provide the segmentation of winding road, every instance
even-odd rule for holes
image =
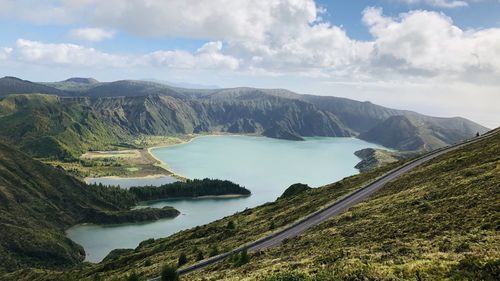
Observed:
[[[205,260],[190,266],[183,268],[178,271],[180,275],[182,275],[201,269],[218,262],[226,258],[232,254],[246,249],[251,252],[258,251],[280,245],[286,239],[296,237],[312,227],[316,226],[329,219],[345,211],[360,202],[364,200],[374,193],[379,190],[387,183],[412,170],[420,165],[429,161],[441,155],[458,149],[464,146],[494,135],[500,129],[495,129],[478,137],[450,146],[435,150],[406,163],[388,172],[374,181],[349,194],[329,205],[321,209],[274,233],[250,243],[239,247],[233,250]],[[150,279],[150,281],[159,281],[160,277]]]

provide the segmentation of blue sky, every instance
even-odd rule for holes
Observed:
[[[496,112],[500,104],[500,0],[378,0],[374,1],[290,0],[176,0],[166,1],[112,0],[60,1],[0,0],[0,75],[10,75],[36,81],[57,81],[73,76],[94,77],[102,81],[122,79],[150,79],[225,87],[246,86],[289,89],[300,93],[342,96],[359,100],[368,100],[387,106],[409,109],[440,116],[464,116],[491,127],[500,125],[500,118]]]

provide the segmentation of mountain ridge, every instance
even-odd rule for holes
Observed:
[[[110,126],[110,130],[95,130],[99,131],[111,131],[113,136],[104,137],[111,144],[113,139],[118,139],[136,134],[177,134],[209,132],[253,133],[271,137],[298,140],[308,136],[367,136],[370,130],[376,127],[383,128],[383,122],[394,116],[404,116],[411,125],[418,128],[418,134],[413,134],[414,145],[406,145],[403,139],[393,142],[384,142],[381,133],[369,140],[395,149],[428,150],[451,144],[487,130],[487,128],[463,118],[445,118],[426,116],[412,111],[391,109],[370,103],[328,96],[301,95],[284,89],[260,89],[244,87],[221,89],[182,89],[153,82],[133,80],[123,80],[111,82],[81,83],[67,82],[46,83],[37,89],[35,83],[23,80],[15,80],[24,86],[19,89],[36,89],[60,97],[60,103],[84,108],[84,116],[79,116],[78,127],[89,132],[92,123],[102,123],[101,127]],[[1,118],[7,118],[0,105],[0,128],[10,126],[2,122]],[[74,140],[78,139],[80,129],[74,129]],[[393,124],[392,131],[404,129]],[[0,78],[0,93],[6,93],[6,89],[2,90],[2,83]],[[6,95],[0,103],[4,103],[10,98]],[[65,110],[61,108],[59,115],[66,115]],[[29,108],[23,114],[32,114]],[[10,136],[4,134],[3,138],[10,140]],[[10,81],[14,78],[2,78]],[[54,143],[52,139],[45,143]],[[84,118],[95,118],[89,121]]]

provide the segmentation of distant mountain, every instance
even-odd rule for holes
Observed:
[[[4,84],[0,83],[0,93],[38,92],[61,96],[49,105],[46,98],[42,98],[45,109],[20,97],[7,98],[0,102],[0,134],[6,140],[29,147],[28,151],[35,147],[43,147],[51,143],[57,146],[62,143],[63,150],[76,152],[92,146],[108,145],[122,138],[132,137],[137,134],[176,134],[210,132],[252,133],[277,138],[299,140],[307,136],[355,136],[396,149],[411,150],[427,150],[453,143],[486,131],[486,128],[463,118],[439,118],[422,115],[414,112],[387,108],[370,103],[328,96],[300,95],[284,89],[229,88],[225,89],[184,89],[147,81],[125,80],[103,83],[90,78],[71,78],[62,82],[39,84],[14,78],[4,78]],[[14,126],[26,127],[21,131],[16,131]]]
[[[172,96],[181,98],[184,97],[183,95],[178,93],[172,89],[168,86],[162,84],[151,82],[140,81],[132,80],[123,80],[119,81],[104,83],[90,89],[82,95],[92,97],[111,97],[134,96],[162,95]]]
[[[186,89],[208,90],[213,89],[219,89],[222,88],[216,85],[209,85],[192,83],[182,82],[174,82],[162,80],[154,79],[141,79],[141,81],[145,81],[157,83],[177,88]]]
[[[293,139],[300,139],[304,136],[351,136],[352,132],[341,124],[332,113],[320,111],[312,104],[295,100],[291,101],[272,96],[268,96],[255,100],[209,100],[177,98],[170,96],[150,95],[129,97],[95,98],[84,97],[78,98],[64,98],[47,95],[12,95],[0,101],[0,138],[18,146],[35,156],[44,158],[75,159],[87,149],[102,149],[142,134],[151,135],[168,135],[219,131],[226,132],[263,134],[270,137]]]
[[[399,115],[392,116],[381,122],[366,132],[359,135],[360,139],[379,143],[387,147],[403,150],[431,150],[461,141],[465,138],[469,138],[478,132],[483,133],[485,128],[462,118],[430,118],[414,114],[406,116]]]
[[[19,94],[42,93],[47,94],[64,96],[66,93],[58,89],[45,85],[28,81],[13,77],[7,77],[0,78],[0,97],[2,97],[13,94]]]
[[[89,78],[73,77],[74,78],[70,78],[63,81],[62,82],[70,83],[87,84],[98,84],[99,82],[99,81],[93,78]]]

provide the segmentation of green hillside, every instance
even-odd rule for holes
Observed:
[[[242,264],[240,259],[233,258],[183,278],[183,280],[443,280],[498,280],[500,257],[498,209],[500,178],[500,132],[493,136],[439,157],[391,182],[369,199],[337,217],[276,248],[257,253],[251,253],[249,261]],[[286,196],[274,202],[250,209],[212,223],[175,234],[169,237],[148,242],[119,256],[76,272],[61,274],[54,271],[43,276],[31,275],[40,278],[71,277],[92,280],[98,276],[107,278],[124,278],[134,271],[144,278],[157,276],[163,264],[176,264],[179,256],[183,253],[187,256],[187,264],[193,264],[200,256],[206,257],[235,247],[254,240],[290,223],[372,180],[398,164],[395,163],[345,179],[337,183],[314,189],[305,189],[293,196]],[[284,279],[274,275],[279,273],[296,278]]]
[[[215,101],[211,100],[188,100],[162,95],[151,95],[127,97],[101,98],[66,98],[48,95],[33,94],[29,95],[12,95],[0,100],[0,137],[36,157],[75,160],[86,150],[102,150],[131,140],[140,135],[168,135],[213,132],[247,133],[262,134],[270,137],[285,138],[287,134],[300,139],[301,136],[349,136],[353,133],[341,124],[332,113],[320,111],[312,105],[299,101],[289,101],[270,96],[256,100]]]
[[[82,261],[85,255],[82,247],[69,240],[64,234],[64,230],[74,224],[88,222],[107,223],[124,221],[128,222],[150,220],[161,217],[170,217],[178,215],[178,211],[172,208],[168,208],[160,210],[146,209],[139,211],[128,211],[137,202],[137,198],[127,191],[112,187],[94,186],[89,186],[58,169],[34,160],[27,155],[0,142],[0,276],[7,271],[31,267],[46,267],[60,268],[74,265]]]
[[[22,150],[36,157],[45,158],[68,159],[75,159],[88,149],[103,149],[111,143],[118,143],[122,136],[126,136],[126,130],[113,124],[103,122],[100,116],[88,106],[75,100],[62,98],[48,95],[32,94],[30,95],[12,95],[0,100],[0,137],[6,141],[17,146]]]
[[[0,97],[2,97],[14,94],[42,93],[47,94],[58,95],[62,96],[67,94],[64,91],[45,85],[24,80],[15,77],[11,77],[7,76],[7,77],[0,78]]]

